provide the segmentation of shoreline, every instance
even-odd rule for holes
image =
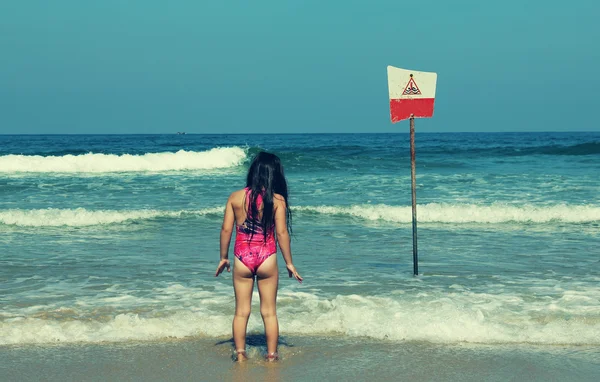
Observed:
[[[307,337],[281,336],[279,349],[281,360],[272,364],[264,361],[264,334],[249,334],[247,348],[250,359],[243,363],[233,362],[231,338],[192,338],[157,341],[85,344],[13,345],[0,347],[0,371],[4,381],[31,381],[43,379],[49,381],[81,381],[138,380],[151,381],[174,380],[286,380],[303,381],[326,380],[369,380],[373,381],[402,380],[448,380],[477,381],[486,380],[593,381],[600,373],[600,348],[593,346],[572,346],[441,344],[380,341],[365,338],[331,337]]]

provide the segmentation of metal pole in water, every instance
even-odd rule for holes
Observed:
[[[411,167],[411,177],[412,199],[412,226],[413,248],[413,273],[415,276],[418,275],[418,262],[417,239],[417,226],[416,203],[416,178],[415,155],[414,123],[414,116],[411,115],[410,122],[410,145]]]

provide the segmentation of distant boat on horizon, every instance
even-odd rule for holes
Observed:
[[[187,133],[185,132],[177,132],[178,135],[184,135]]]

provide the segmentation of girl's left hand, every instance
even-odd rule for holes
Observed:
[[[223,272],[226,267],[227,269],[228,270],[226,271],[231,272],[230,267],[230,261],[227,259],[222,259],[220,261],[215,274],[215,277],[219,276],[219,274]]]

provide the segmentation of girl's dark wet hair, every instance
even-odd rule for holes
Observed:
[[[248,207],[248,215],[258,217],[259,213],[257,202],[257,197],[262,194],[263,202],[263,212],[260,221],[251,218],[251,225],[252,237],[257,223],[262,228],[265,242],[270,227],[274,224],[274,193],[279,194],[284,198],[286,205],[286,219],[288,232],[291,234],[292,230],[291,226],[292,220],[292,216],[288,199],[288,189],[283,167],[279,159],[276,155],[265,152],[259,152],[253,160],[248,171],[247,177],[246,186],[250,191],[250,204]]]

